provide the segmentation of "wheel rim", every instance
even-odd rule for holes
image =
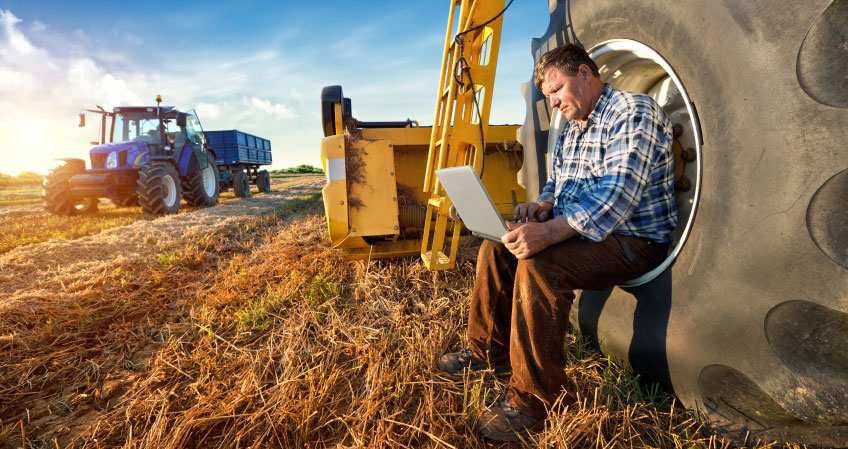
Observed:
[[[164,202],[167,207],[171,207],[175,202],[177,198],[176,189],[176,184],[172,176],[166,175],[163,179],[163,196]]]
[[[210,197],[214,195],[217,178],[211,165],[209,165],[204,169],[202,171],[202,178],[203,186],[206,196]]]
[[[74,208],[78,211],[84,211],[88,210],[91,206],[93,200],[89,198],[86,198],[74,204]]]
[[[648,94],[662,106],[672,123],[681,125],[683,133],[677,138],[683,149],[692,149],[696,153],[693,161],[685,163],[684,178],[689,179],[690,187],[688,191],[675,190],[678,213],[678,224],[672,235],[672,249],[669,255],[659,266],[639,277],[621,285],[636,286],[651,281],[668,268],[677,257],[690,234],[699,200],[702,178],[702,147],[701,130],[696,111],[682,82],[669,63],[658,52],[639,42],[625,39],[616,39],[603,42],[591,48],[588,53],[598,65],[601,79],[618,89]]]

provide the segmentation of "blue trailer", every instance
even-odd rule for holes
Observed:
[[[255,184],[261,193],[270,191],[270,173],[264,169],[260,170],[260,166],[272,164],[271,145],[269,140],[236,130],[220,130],[218,131],[205,131],[208,148],[214,152],[219,170],[219,182],[221,190],[232,187],[237,197],[250,197],[250,184]]]

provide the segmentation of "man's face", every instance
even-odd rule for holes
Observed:
[[[585,66],[581,65],[578,73],[574,76],[567,76],[557,69],[552,67],[546,70],[542,87],[542,93],[548,97],[552,108],[558,110],[569,120],[586,120],[591,112],[592,104],[592,96],[589,81],[586,77],[584,71]]]

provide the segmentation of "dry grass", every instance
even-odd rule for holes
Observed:
[[[26,433],[26,447],[225,448],[273,447],[290,448],[486,448],[472,432],[480,410],[504,391],[506,379],[485,375],[452,381],[434,370],[434,359],[445,350],[462,347],[474,264],[475,247],[462,247],[455,271],[430,273],[416,260],[346,262],[328,244],[320,197],[315,193],[280,205],[271,213],[238,218],[212,231],[199,227],[174,240],[152,244],[135,259],[120,259],[107,268],[100,266],[81,276],[61,273],[26,292],[26,307],[0,307],[0,444],[19,448]],[[670,397],[640,385],[633,376],[592,351],[576,336],[571,336],[571,389],[578,401],[554,411],[539,439],[526,447],[728,447],[727,443],[708,437]]]
[[[130,224],[145,218],[140,207],[116,208],[109,200],[101,199],[98,213],[66,217],[55,216],[44,211],[40,187],[31,187],[26,189],[18,188],[0,189],[0,255],[17,247],[59,239],[66,240],[74,240],[99,233],[105,230]],[[323,175],[292,175],[272,175],[272,191],[280,191],[292,186],[321,179]],[[221,194],[220,199],[222,204],[236,199],[234,192],[230,190]],[[193,212],[199,208],[189,207],[184,203],[179,213]],[[261,196],[256,187],[252,186],[254,195]]]
[[[43,176],[33,172],[24,172],[16,176],[12,176],[0,173],[0,189],[4,188],[8,188],[32,186],[40,186],[43,180]]]
[[[28,186],[21,186],[17,187],[0,187],[0,207],[18,206],[25,205],[37,204],[41,202],[41,191],[40,187]]]

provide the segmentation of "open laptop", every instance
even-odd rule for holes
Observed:
[[[501,216],[475,170],[470,166],[461,166],[441,169],[435,171],[436,175],[465,225],[474,235],[501,243],[501,237],[509,231]]]

